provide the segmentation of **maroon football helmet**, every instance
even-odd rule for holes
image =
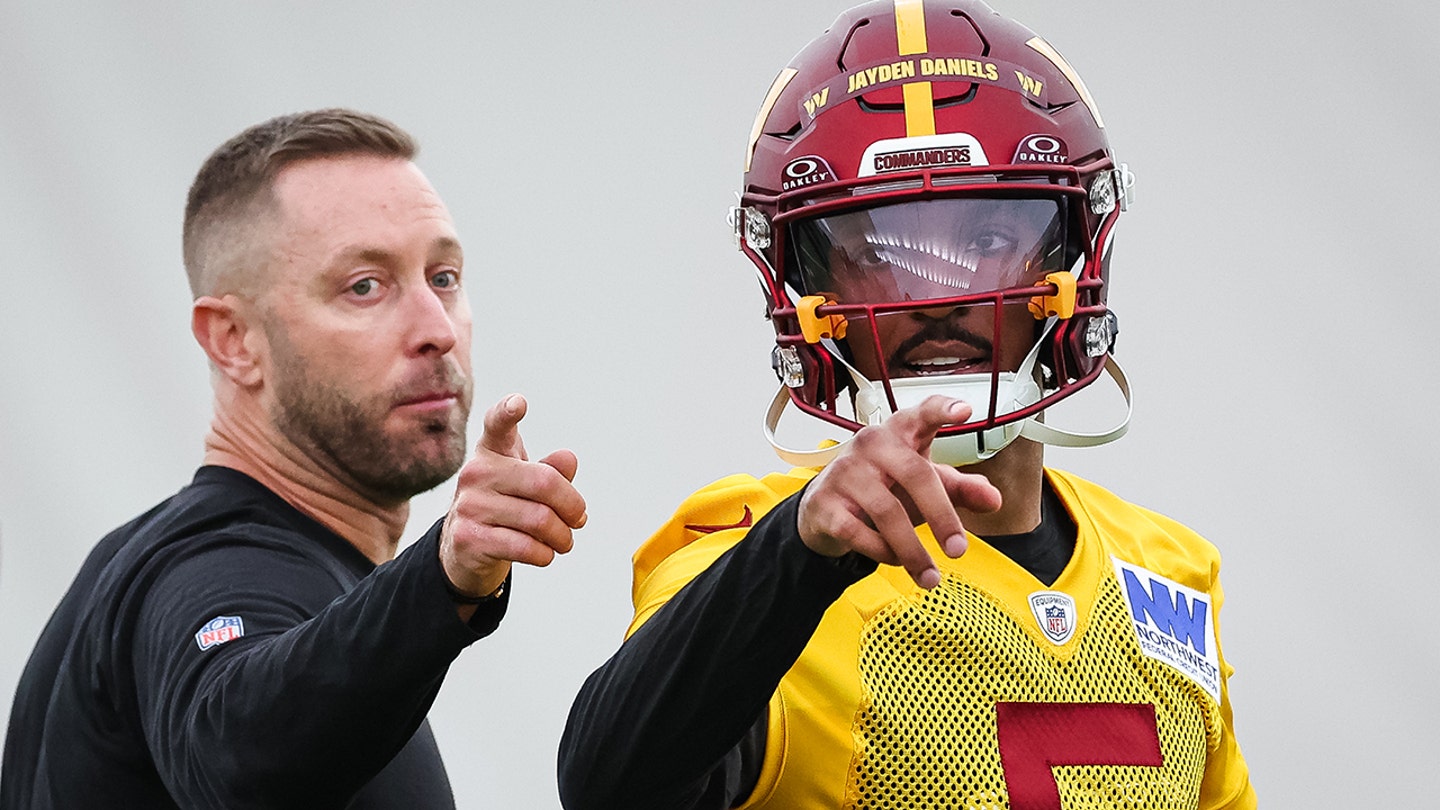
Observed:
[[[989,457],[1020,435],[1054,444],[1096,444],[1117,438],[1125,424],[1103,434],[1067,434],[1033,418],[1047,407],[1094,381],[1107,367],[1128,396],[1128,387],[1110,355],[1118,328],[1105,300],[1110,232],[1129,195],[1129,174],[1113,158],[1097,108],[1078,76],[1048,43],[978,0],[883,0],[852,7],[796,56],[771,85],[752,130],[741,201],[731,214],[738,244],[758,268],[778,340],[772,361],[795,407],[810,415],[854,431],[935,393],[963,398],[975,408],[970,422],[941,429],[931,457],[957,466]],[[812,465],[834,451],[788,451],[775,444],[783,458]],[[783,389],[766,422],[770,437],[787,400]]]

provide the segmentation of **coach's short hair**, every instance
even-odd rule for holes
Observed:
[[[413,160],[418,148],[412,136],[391,122],[377,116],[339,107],[282,115],[248,128],[219,147],[205,160],[189,190],[183,225],[183,257],[192,293],[195,297],[224,291],[216,288],[241,281],[230,276],[255,258],[254,248],[269,247],[253,244],[256,234],[252,226],[273,210],[273,180],[284,167],[304,160],[351,155],[372,155]]]

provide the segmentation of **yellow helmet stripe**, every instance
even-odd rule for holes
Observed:
[[[910,55],[928,51],[923,0],[895,0],[895,13],[899,55]]]
[[[895,15],[897,36],[898,54],[904,56],[927,53],[928,49],[923,0],[895,0]],[[905,110],[907,137],[934,135],[936,131],[932,87],[930,82],[906,83],[902,88]]]
[[[1097,106],[1087,87],[1073,68],[1048,42],[1037,36],[1027,41],[1026,45],[1045,57],[1060,70],[1076,90],[1085,106],[1089,109],[1096,124],[1101,130],[1105,127]]]
[[[770,114],[780,95],[788,84],[799,73],[796,69],[787,67],[777,76],[767,94],[754,120],[744,163],[744,172],[750,172],[754,151],[762,134],[764,126]]]

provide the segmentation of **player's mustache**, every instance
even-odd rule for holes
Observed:
[[[993,344],[989,339],[962,326],[956,316],[960,313],[958,309],[940,318],[927,318],[918,332],[901,342],[890,355],[891,364],[903,364],[903,358],[912,351],[925,343],[935,341],[952,341],[962,343],[978,350],[988,356],[993,355]]]

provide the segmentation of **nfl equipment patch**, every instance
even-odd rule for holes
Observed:
[[[206,623],[195,635],[195,639],[198,646],[203,651],[243,636],[244,630],[242,619],[237,616],[219,616]]]
[[[1218,702],[1220,698],[1220,672],[1212,606],[1210,596],[1117,558],[1112,558],[1116,574],[1130,612],[1138,642],[1143,653],[1176,669],[1198,684]]]
[[[1039,626],[1049,640],[1056,645],[1063,645],[1071,639],[1075,631],[1077,623],[1077,612],[1075,600],[1066,593],[1054,591],[1040,591],[1031,594],[1028,598],[1033,613]]]

